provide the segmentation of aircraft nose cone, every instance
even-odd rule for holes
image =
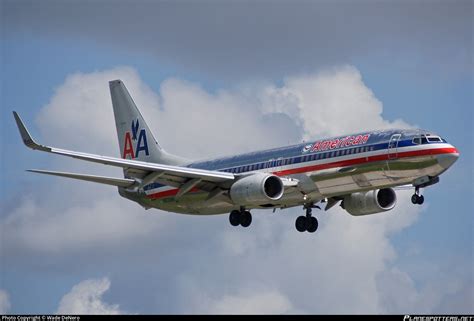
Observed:
[[[439,155],[438,159],[438,163],[445,169],[447,169],[454,164],[459,157],[459,153],[453,146],[453,152],[451,153],[440,155]]]

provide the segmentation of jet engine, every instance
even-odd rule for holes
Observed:
[[[278,176],[262,173],[256,173],[249,176],[246,176],[240,179],[233,184],[230,189],[230,197],[237,205],[256,205],[279,200],[282,196],[284,192],[284,188],[282,180]]]
[[[366,191],[368,192],[361,192],[355,193],[345,196],[341,205],[348,213],[354,216],[358,216],[378,213],[381,212],[388,211],[394,208],[396,204],[396,195],[395,191],[391,188],[383,188],[385,189]]]

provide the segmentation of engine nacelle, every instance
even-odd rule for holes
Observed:
[[[255,174],[241,178],[232,185],[230,189],[230,198],[238,205],[258,205],[279,200],[282,196],[284,192],[284,188],[282,180],[278,176],[262,173],[255,173]]]
[[[371,190],[371,191],[355,193],[345,196],[343,202],[343,208],[350,214],[356,216],[364,215],[373,214],[390,210],[394,208],[396,204],[396,195],[395,191],[391,188],[385,188],[378,190]]]

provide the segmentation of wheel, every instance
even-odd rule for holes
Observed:
[[[306,231],[307,227],[306,228],[307,222],[307,220],[305,216],[299,216],[296,220],[295,225],[296,229],[300,232],[302,232]]]
[[[424,197],[425,196],[422,195],[418,196],[417,204],[421,205],[422,204],[424,203]]]
[[[240,211],[236,210],[234,210],[230,213],[229,218],[230,224],[233,226],[238,226],[240,224],[241,220],[241,215]]]
[[[411,198],[411,202],[414,204],[418,204],[419,198],[420,197],[416,194],[413,194]]]
[[[307,230],[309,233],[313,233],[317,230],[318,226],[318,219],[317,221],[316,217],[310,217],[309,220],[309,225],[307,229]]]
[[[250,212],[249,211],[245,211],[242,215],[241,213],[241,222],[240,222],[243,227],[249,227],[252,221],[252,216]]]

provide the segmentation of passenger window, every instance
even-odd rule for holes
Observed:
[[[414,138],[413,139],[413,143],[416,144],[421,144],[421,138],[420,137],[416,137]]]

